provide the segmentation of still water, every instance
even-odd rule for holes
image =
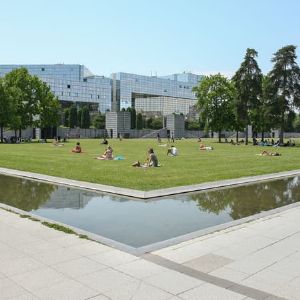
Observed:
[[[300,176],[248,185],[210,191],[178,195],[148,200],[140,200],[71,188],[18,178],[0,175],[0,202],[32,213],[41,216],[57,221],[115,240],[133,247],[140,247],[224,223],[252,215],[264,211],[296,202],[300,200]]]

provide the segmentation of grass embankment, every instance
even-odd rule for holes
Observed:
[[[74,140],[67,143],[62,147],[54,147],[51,143],[43,144],[36,143],[16,144],[0,144],[0,166],[19,170],[28,171],[73,179],[135,189],[146,190],[201,183],[205,182],[285,171],[296,169],[300,169],[300,147],[273,148],[248,145],[233,146],[229,144],[221,143],[209,139],[202,141],[206,144],[214,147],[214,151],[199,151],[199,144],[195,139],[175,141],[175,145],[179,150],[179,157],[166,157],[167,147],[158,146],[157,140],[152,139],[132,139],[123,141],[115,140],[108,140],[114,151],[114,155],[123,155],[126,160],[114,161],[103,161],[92,159],[104,152],[106,145],[100,145],[98,140],[80,140],[84,153],[80,154],[70,153],[76,141]],[[134,168],[130,165],[135,161],[145,161],[148,147],[153,147],[159,159],[160,168]],[[255,155],[264,150],[281,152],[282,156],[278,157],[266,157]],[[161,144],[168,143],[164,139]]]

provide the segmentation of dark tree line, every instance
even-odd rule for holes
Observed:
[[[33,76],[29,74],[26,68],[20,68],[12,71],[0,79],[0,132],[1,142],[3,142],[3,132],[4,128],[9,128],[15,130],[15,135],[21,137],[22,129],[26,129],[28,127],[34,127],[47,128],[57,126],[59,122],[59,113],[60,105],[58,100],[52,92],[47,84],[40,80],[37,76]]]
[[[232,79],[230,80],[219,74],[206,77],[194,90],[198,101],[198,108],[200,112],[200,120],[204,123],[207,130],[211,130],[219,132],[231,129],[237,132],[245,130],[245,135],[246,145],[248,142],[248,125],[252,125],[254,136],[259,132],[263,134],[273,129],[279,129],[280,133],[280,142],[283,143],[283,135],[284,131],[289,131],[293,126],[297,128],[299,121],[294,110],[300,108],[300,70],[296,60],[296,47],[292,45],[288,45],[278,50],[272,58],[273,68],[267,75],[263,75],[256,60],[257,54],[256,49],[247,49],[244,60]]]
[[[79,110],[75,104],[74,104],[64,110],[64,126],[72,128],[79,127],[85,129],[86,129],[90,128],[91,124],[91,118],[88,106],[84,105],[86,106],[80,107]]]

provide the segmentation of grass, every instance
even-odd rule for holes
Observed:
[[[75,144],[76,140],[71,141],[62,147],[54,147],[51,143],[43,144],[36,143],[16,144],[0,144],[0,166],[4,167],[91,182],[142,190],[148,190],[201,183],[205,182],[271,173],[296,169],[300,169],[300,147],[280,148],[263,147],[248,145],[233,146],[229,144],[219,143],[215,140],[208,139],[203,141],[206,145],[214,146],[214,151],[199,151],[199,143],[194,139],[175,141],[175,145],[179,150],[179,157],[166,157],[167,147],[158,146],[157,141],[153,139],[108,140],[114,150],[114,155],[123,155],[126,160],[114,161],[103,161],[92,159],[103,153],[106,146],[100,145],[98,140],[90,140],[80,140],[84,153],[75,155],[71,151]],[[130,165],[135,161],[144,161],[148,147],[153,147],[162,166],[158,168],[134,168]],[[255,155],[264,150],[281,152],[282,156],[278,157],[266,157]],[[168,142],[163,140],[163,144]]]

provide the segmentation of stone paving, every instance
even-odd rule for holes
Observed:
[[[149,299],[153,300],[168,299],[172,300],[195,299],[300,299],[300,205],[299,206],[259,219],[191,240],[138,257],[95,242],[84,239],[49,228],[37,222],[22,218],[17,214],[0,209],[0,299],[49,299],[62,300],[67,299],[122,300],[133,299],[138,300]]]

